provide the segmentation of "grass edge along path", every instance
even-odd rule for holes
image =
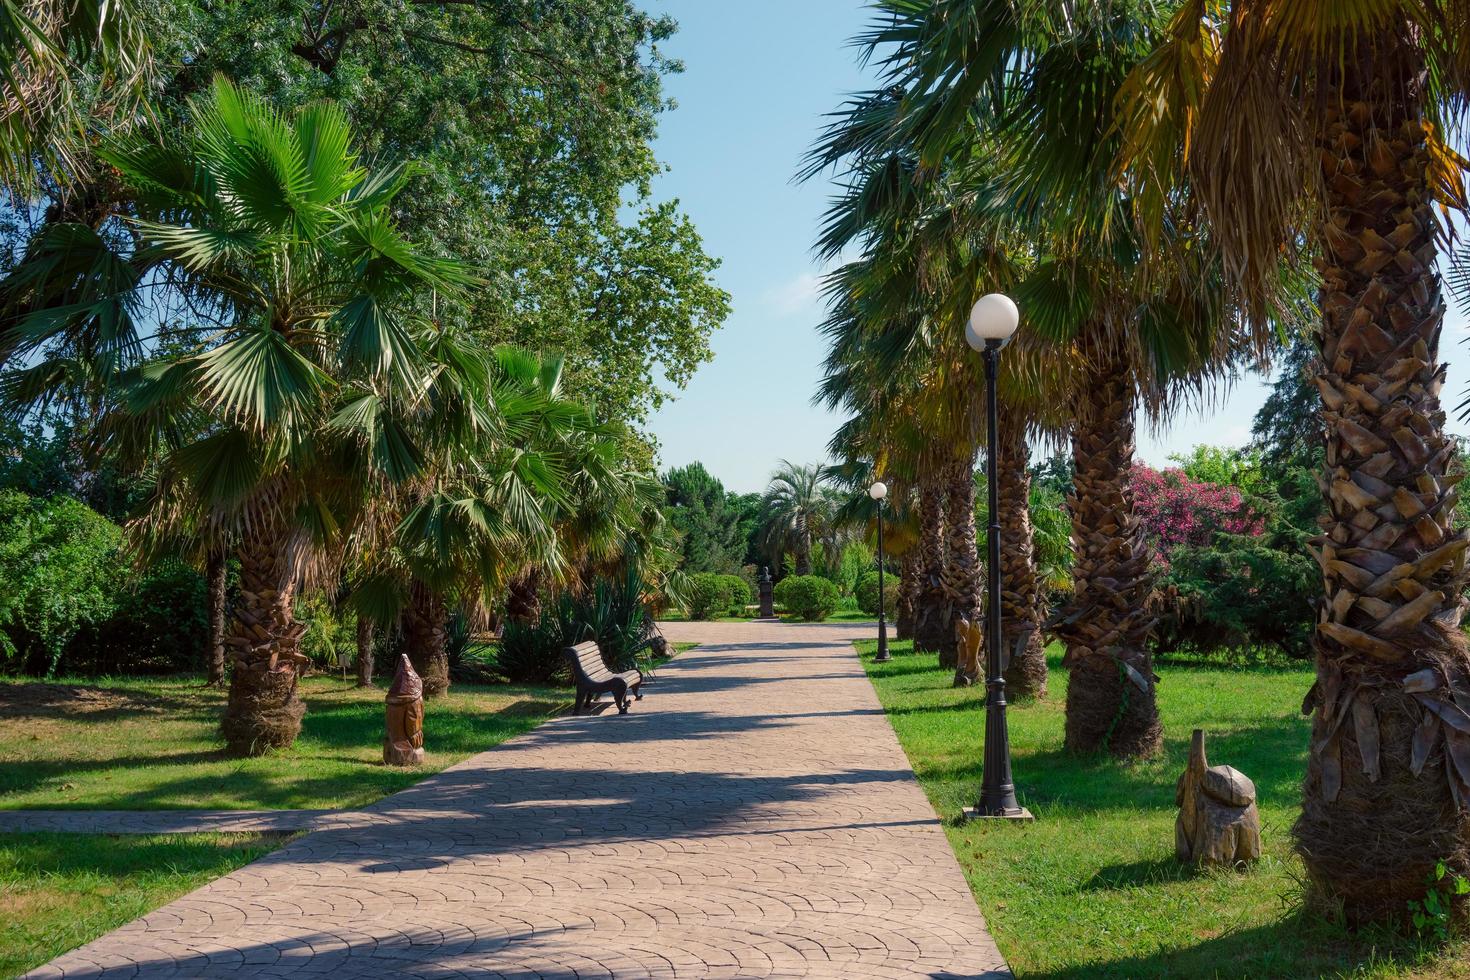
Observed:
[[[1067,676],[1055,645],[1048,651],[1051,670],[1048,699],[1011,705],[1008,713],[1014,775],[1020,799],[1038,818],[1033,825],[960,825],[956,814],[978,796],[981,773],[984,687],[953,689],[952,672],[938,669],[934,656],[913,654],[909,641],[891,643],[892,662],[874,664],[875,641],[858,641],[862,662],[923,788],[945,825],[947,836],[1001,950],[1019,978],[1269,977],[1470,978],[1465,942],[1443,950],[1381,932],[1354,935],[1302,908],[1301,864],[1290,851],[1289,830],[1298,810],[1308,727],[1298,708],[1312,678],[1309,665],[1282,669],[1158,666],[1166,745],[1161,758],[1134,764],[1068,755],[1061,749]],[[1174,784],[1185,764],[1190,730],[1204,727],[1211,764],[1232,764],[1256,782],[1263,826],[1264,859],[1250,872],[1192,871],[1173,859]]]
[[[247,864],[284,845],[293,835],[231,834],[201,834],[149,836],[39,833],[0,835],[0,977],[15,977]]]

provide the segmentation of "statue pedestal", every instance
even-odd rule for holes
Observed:
[[[773,593],[773,583],[768,567],[764,567],[758,583],[759,605],[759,618],[774,618]]]

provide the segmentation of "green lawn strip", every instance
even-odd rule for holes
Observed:
[[[312,676],[301,683],[308,709],[302,734],[292,748],[249,760],[223,756],[215,733],[226,693],[203,687],[198,678],[129,678],[39,683],[15,679],[0,680],[0,809],[264,809],[355,808],[411,785],[427,775],[527,731],[571,703],[571,689],[532,685],[454,685],[447,696],[427,702],[425,725],[427,765],[416,769],[394,769],[381,765],[384,713],[382,688],[359,689],[335,676]]]
[[[1290,850],[1289,831],[1298,811],[1309,725],[1298,709],[1313,676],[1309,669],[1160,667],[1159,694],[1167,747],[1161,758],[1136,765],[1062,752],[1066,675],[1053,646],[1049,699],[1012,705],[1009,714],[1014,776],[1021,801],[1038,819],[1030,826],[958,824],[956,814],[979,795],[984,688],[954,689],[951,671],[938,669],[932,656],[914,655],[910,642],[892,643],[893,661],[873,664],[874,640],[856,644],[883,705],[925,791],[945,823],[948,837],[1003,953],[1020,977],[1470,977],[1463,944],[1444,953],[1382,932],[1355,936],[1301,909],[1303,867]],[[1190,731],[1205,728],[1211,764],[1231,764],[1255,780],[1264,833],[1265,858],[1251,872],[1194,872],[1173,858],[1174,784],[1186,761]]]
[[[0,835],[0,977],[14,977],[144,914],[281,846],[289,836],[250,834],[207,834],[148,836],[37,833]]]

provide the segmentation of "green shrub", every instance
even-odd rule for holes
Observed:
[[[315,668],[330,671],[338,668],[339,663],[352,664],[356,654],[356,615],[348,609],[337,609],[323,592],[313,592],[297,598],[294,611],[295,618],[308,626],[300,641],[300,651],[311,659]]]
[[[120,552],[122,529],[77,500],[65,497],[37,499],[14,490],[0,492],[0,660],[8,669],[37,674],[55,673],[69,644],[82,629],[107,621],[117,609],[118,601],[131,576]]]
[[[746,606],[755,600],[755,594],[753,588],[740,575],[722,575],[718,577],[723,581],[729,598],[726,607],[726,613],[731,616],[745,616],[747,612]]]
[[[866,573],[860,580],[856,590],[857,608],[868,615],[877,615],[879,602],[879,574],[875,571]],[[883,581],[883,603],[885,616],[891,617],[895,614],[897,598],[899,592],[900,576],[885,573]]]
[[[840,597],[839,590],[833,582],[819,576],[798,576],[793,575],[782,579],[774,588],[774,600],[790,613],[805,621],[822,621],[836,610]]]
[[[687,599],[687,610],[691,620],[708,620],[725,613],[729,608],[733,599],[728,576],[724,576],[713,573],[699,573],[690,577]]]
[[[562,679],[569,673],[562,650],[586,639],[586,628],[575,616],[573,600],[570,595],[564,594],[554,599],[542,600],[540,619],[537,623],[507,622],[491,660],[495,669],[508,680],[519,683],[546,683]]]
[[[107,620],[84,626],[66,649],[63,666],[67,673],[86,675],[117,674],[159,674],[202,671],[206,665],[208,636],[207,587],[204,577],[181,559],[164,559],[146,571]]]

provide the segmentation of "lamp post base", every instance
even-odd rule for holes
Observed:
[[[985,812],[974,806],[969,806],[962,809],[961,822],[966,823],[977,820],[994,821],[1005,821],[1023,823],[1034,822],[1035,818],[1027,808],[1019,807],[998,812]]]
[[[888,642],[886,622],[880,615],[878,645],[874,661],[876,663],[885,663],[891,661],[891,657],[888,647]]]

